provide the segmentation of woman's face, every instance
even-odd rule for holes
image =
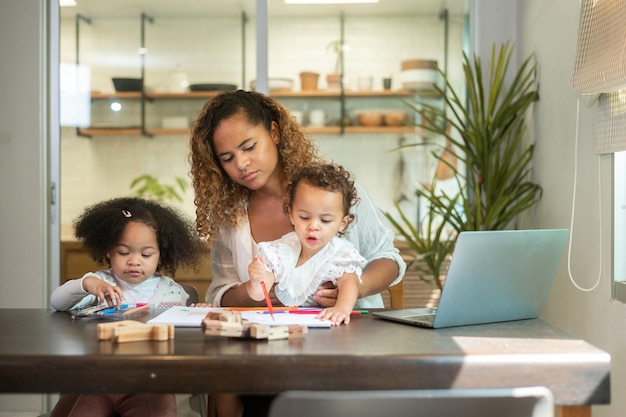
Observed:
[[[269,133],[262,124],[254,126],[250,124],[244,114],[240,112],[220,122],[215,130],[213,138],[215,152],[225,172],[237,183],[251,190],[257,190],[265,186],[269,179],[275,175],[279,157],[277,145],[279,141],[278,127],[274,122]]]
[[[118,242],[107,254],[110,262],[111,268],[117,277],[131,284],[137,284],[142,282],[154,275],[158,266],[160,258],[160,253],[155,230],[151,227],[143,223],[131,221],[127,224]]]

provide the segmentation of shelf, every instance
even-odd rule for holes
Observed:
[[[154,92],[146,93],[146,98],[151,99],[183,99],[188,98],[195,99],[193,98],[201,99],[205,99],[214,97],[221,91],[194,91],[192,92],[173,93],[171,92]]]
[[[190,128],[180,128],[176,129],[170,128],[149,128],[147,129],[146,130],[146,134],[151,135],[188,135],[192,132]]]
[[[345,126],[344,133],[415,133],[417,128],[412,126],[378,126],[374,127],[358,126]],[[106,136],[121,135],[136,136],[144,134],[140,128],[130,128],[126,129],[116,128],[83,128],[78,130],[80,135],[89,136]],[[150,136],[157,135],[189,135],[192,129],[175,129],[151,128],[146,130],[145,134]],[[309,133],[324,134],[341,134],[341,128],[337,126],[311,127],[303,126]]]
[[[344,91],[344,97],[394,97],[423,96],[436,96],[439,94],[437,90],[391,90],[387,91]],[[294,91],[288,90],[278,91],[270,92],[271,96],[279,98],[313,98],[317,97],[322,98],[337,98],[341,96],[341,92],[337,90]],[[217,95],[220,91],[195,91],[191,92],[174,93],[170,92],[150,92],[144,94],[147,99],[206,99],[211,98]],[[91,99],[141,99],[141,92],[91,92]]]
[[[101,136],[122,135],[142,135],[142,131],[141,128],[82,128],[78,129],[78,135],[89,136],[93,136],[97,135]]]
[[[439,95],[439,91],[432,89],[434,90],[395,90],[373,91],[344,91],[344,97],[407,97],[419,95],[420,96],[435,96]],[[307,98],[337,98],[341,97],[341,92],[338,90],[326,90],[304,91],[285,91],[278,91],[270,92],[271,96],[279,98],[296,98],[300,97]]]
[[[101,92],[91,92],[91,99],[141,99],[141,92],[109,92],[105,93]]]

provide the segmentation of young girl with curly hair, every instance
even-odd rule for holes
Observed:
[[[166,271],[173,276],[177,268],[184,266],[194,266],[206,247],[198,236],[193,224],[173,209],[156,202],[135,198],[118,198],[99,203],[87,208],[75,223],[75,235],[82,243],[84,248],[97,263],[109,265],[108,269],[87,273],[81,278],[70,280],[55,290],[50,298],[53,309],[64,311],[84,308],[97,305],[119,306],[122,302],[135,305],[141,303],[156,308],[166,308],[176,305],[185,305],[188,295],[182,287],[160,271]],[[116,415],[127,417],[175,417],[177,413],[175,394],[128,394],[86,395],[62,394],[50,417],[76,417],[80,416],[105,417]]]

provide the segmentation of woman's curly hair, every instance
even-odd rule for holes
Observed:
[[[291,214],[293,205],[298,189],[298,185],[304,182],[314,187],[322,189],[327,191],[340,193],[342,197],[343,212],[344,216],[349,216],[348,223],[340,235],[344,234],[351,223],[355,220],[355,216],[349,212],[352,207],[360,202],[351,173],[339,164],[328,164],[316,164],[304,166],[294,174],[287,187],[287,197],[283,205],[283,212],[288,215]]]
[[[205,238],[211,246],[217,239],[220,229],[227,225],[236,226],[240,218],[244,216],[249,190],[233,181],[223,169],[214,149],[214,133],[220,122],[241,112],[252,125],[262,125],[269,133],[274,122],[278,127],[280,138],[278,145],[279,167],[283,172],[285,182],[289,181],[297,169],[305,165],[321,161],[318,148],[291,115],[286,107],[272,98],[257,92],[240,90],[222,91],[205,103],[194,123],[191,134],[189,160],[191,167],[192,184],[195,192],[196,217],[197,229],[201,237]]]
[[[122,197],[101,202],[86,208],[84,212],[74,221],[75,237],[81,241],[84,248],[91,257],[97,262],[104,265],[108,263],[107,252],[117,245],[126,226],[131,222],[142,223],[154,229],[160,253],[158,270],[166,272],[173,277],[177,269],[182,266],[197,268],[198,261],[201,255],[208,254],[207,247],[197,234],[193,222],[174,209],[154,201],[131,197]]]

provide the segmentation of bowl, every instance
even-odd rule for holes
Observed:
[[[201,83],[197,84],[193,84],[189,85],[189,91],[211,91],[230,90],[234,90],[238,87],[234,84],[222,83]]]
[[[364,126],[381,126],[383,122],[383,114],[378,112],[362,112],[357,115],[357,120],[359,125]]]
[[[286,78],[268,78],[268,87],[269,91],[292,91],[294,82],[292,79]],[[250,83],[250,90],[256,90],[256,80],[252,80]]]
[[[408,119],[408,115],[406,111],[387,111],[383,116],[384,124],[388,126],[403,126]]]
[[[132,78],[112,77],[112,81],[115,89],[118,92],[138,92],[142,91],[143,83],[142,78]]]

